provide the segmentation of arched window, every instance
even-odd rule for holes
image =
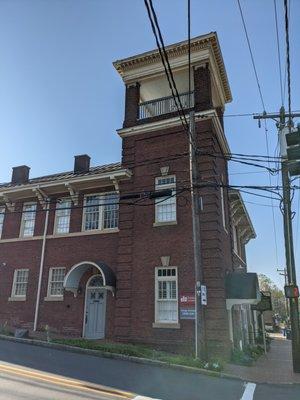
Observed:
[[[98,275],[93,276],[88,283],[88,287],[102,287],[103,285],[103,279],[102,275],[98,274]]]

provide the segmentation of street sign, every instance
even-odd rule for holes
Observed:
[[[203,305],[207,305],[207,289],[205,285],[201,285],[201,304]]]

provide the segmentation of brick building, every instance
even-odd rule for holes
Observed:
[[[193,300],[195,285],[189,181],[189,143],[169,91],[158,50],[114,62],[114,66],[125,82],[125,115],[123,127],[117,131],[122,140],[122,163],[91,167],[88,155],[76,156],[73,171],[31,179],[28,166],[14,167],[11,182],[0,185],[0,323],[14,327],[26,327],[31,330],[41,330],[45,325],[62,334],[77,336],[183,347],[194,342]],[[234,324],[226,290],[226,282],[237,273],[245,275],[245,286],[252,285],[247,274],[244,246],[255,234],[240,195],[228,193],[227,155],[230,151],[223,129],[223,113],[225,104],[231,100],[231,94],[217,37],[215,32],[192,39],[191,56],[193,69],[192,106],[195,112],[195,127],[197,146],[200,150],[197,163],[203,209],[200,216],[202,257],[204,283],[207,287],[207,305],[205,309],[205,336],[208,347],[220,352],[228,352],[233,341]],[[188,89],[187,42],[182,42],[166,47],[183,107],[188,111]],[[155,193],[167,189],[171,190],[172,195],[155,198]],[[246,304],[258,301],[258,297],[251,294]]]

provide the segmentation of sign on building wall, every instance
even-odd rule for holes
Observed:
[[[195,294],[193,293],[185,293],[185,292],[180,294],[180,319],[195,319]]]

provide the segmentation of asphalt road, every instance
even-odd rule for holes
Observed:
[[[300,400],[300,386],[294,385],[281,386],[273,385],[255,385],[232,379],[223,379],[148,365],[139,364],[126,361],[103,358],[40,347],[26,344],[0,340],[0,399],[10,400],[25,399],[57,400],[66,399],[122,399],[122,392],[118,394],[105,392],[101,388],[87,390],[85,381],[90,383],[87,385],[103,385],[118,390],[127,392],[123,398],[132,399],[134,395],[130,396],[128,392],[163,400],[282,400]]]
[[[28,400],[88,400],[115,400],[128,399],[128,397],[123,397],[118,395],[110,394],[94,389],[86,389],[78,387],[72,387],[72,385],[64,384],[59,384],[55,382],[51,382],[51,379],[38,379],[22,374],[22,375],[10,372],[0,372],[0,400],[17,400],[21,399]]]

